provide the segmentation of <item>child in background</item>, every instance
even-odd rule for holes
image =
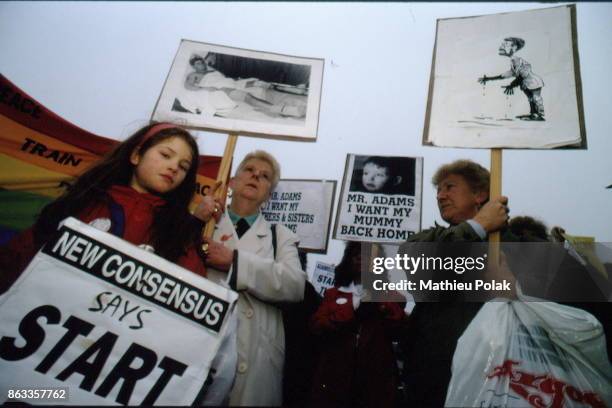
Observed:
[[[405,325],[407,316],[404,310],[405,299],[397,292],[386,292],[387,298],[393,301],[379,302],[369,302],[361,284],[362,259],[366,263],[368,258],[362,258],[362,243],[356,242],[347,242],[341,263],[336,267],[335,286],[327,290],[323,300],[310,322],[311,330],[320,338],[322,346],[314,378],[311,402],[313,406],[363,407],[393,407],[396,401],[397,385],[397,367],[392,343],[393,339]],[[385,257],[382,248],[378,245],[378,256]],[[376,275],[384,279],[384,275]]]
[[[37,252],[54,233],[63,219],[71,216],[147,249],[200,275],[205,275],[204,265],[197,251],[201,226],[189,213],[188,206],[195,190],[195,184],[199,153],[197,144],[189,132],[174,124],[160,123],[143,127],[118,146],[98,164],[88,170],[78,178],[65,194],[45,207],[32,227],[15,237],[4,247],[0,248],[0,293],[5,292],[19,276]]]

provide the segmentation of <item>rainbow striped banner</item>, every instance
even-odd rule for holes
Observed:
[[[92,164],[117,145],[119,141],[95,135],[68,122],[43,106],[0,74],[0,244],[4,244],[15,234],[33,224],[37,215],[44,206],[63,193],[66,186]],[[221,162],[221,156],[200,156],[197,192],[193,201],[198,201],[205,191],[205,187],[213,185]]]

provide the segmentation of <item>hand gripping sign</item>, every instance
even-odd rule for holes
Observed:
[[[189,405],[193,403],[202,387],[225,332],[237,294],[107,233],[97,230],[74,219],[66,219],[53,240],[37,254],[21,277],[0,300],[0,400],[5,400],[12,389],[67,389],[69,404]]]

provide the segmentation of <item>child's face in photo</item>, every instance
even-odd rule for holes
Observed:
[[[196,72],[206,72],[208,67],[206,62],[202,59],[197,59],[199,60],[194,61],[193,66]]]
[[[508,56],[512,56],[515,50],[514,42],[510,41],[504,40],[501,44],[498,50],[499,55]]]
[[[364,188],[368,191],[373,192],[381,190],[385,185],[390,178],[389,171],[386,167],[382,167],[377,165],[373,163],[366,163],[363,169],[362,181]]]
[[[151,147],[142,154],[136,151],[132,153],[130,160],[135,166],[130,186],[141,193],[160,194],[168,193],[178,187],[184,180],[192,164],[192,152],[190,147],[181,137],[169,137],[171,138],[165,139]]]

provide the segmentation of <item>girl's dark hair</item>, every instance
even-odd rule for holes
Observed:
[[[503,39],[505,40],[503,41],[509,41],[513,43],[517,48],[517,51],[523,48],[525,44],[525,42],[522,38],[514,37],[508,37]]]
[[[197,61],[200,61],[205,62],[205,61],[204,57],[197,55],[195,55],[190,58],[189,63],[192,67]]]
[[[197,61],[201,61],[205,63],[206,63],[206,59],[210,58],[208,57],[212,57],[216,54],[208,52],[205,56],[197,55],[199,54],[195,54],[189,59],[189,63],[192,67]]]
[[[189,132],[180,127],[163,128],[143,142],[143,138],[151,128],[158,124],[155,123],[142,128],[117,146],[100,161],[80,176],[76,180],[61,197],[44,207],[34,226],[34,236],[37,244],[41,245],[55,232],[60,221],[69,216],[75,216],[85,209],[95,204],[111,202],[107,190],[113,185],[129,185],[134,171],[134,167],[129,158],[136,148],[142,155],[151,147],[171,137],[179,137],[189,145],[192,151],[191,165],[182,183],[175,189],[161,196],[167,202],[156,211],[151,229],[151,243],[157,254],[174,262],[185,252],[187,246],[198,238],[199,226],[189,213],[188,206],[195,191],[199,152],[197,144]]]
[[[383,257],[385,256],[383,247],[378,244],[364,243],[356,241],[348,241],[345,247],[342,259],[335,269],[335,286],[338,287],[350,285],[353,280],[354,273],[352,259],[356,255],[362,251],[362,248],[370,247],[374,245],[378,246],[378,256]],[[367,262],[367,256],[362,256],[362,262]]]

